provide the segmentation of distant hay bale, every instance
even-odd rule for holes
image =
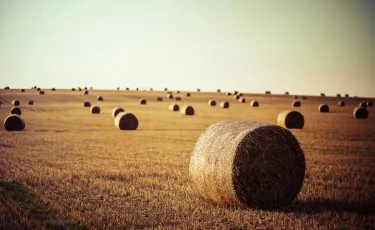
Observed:
[[[85,95],[88,95],[89,93],[88,89],[87,91],[86,89],[84,92]]]
[[[115,118],[114,125],[121,130],[136,130],[138,126],[139,123],[138,120],[135,115],[131,114],[133,113],[120,112]]]
[[[289,95],[289,92],[287,91],[283,94],[285,95]]]
[[[367,101],[366,104],[368,107],[372,107],[373,105],[374,104],[370,101]]]
[[[226,93],[227,96],[231,96],[233,94],[229,92]]]
[[[296,95],[292,98],[297,99],[298,99],[298,96]]]
[[[8,131],[22,131],[25,127],[25,123],[24,119],[20,116],[16,114],[12,114],[5,118],[4,123],[4,129]]]
[[[236,94],[241,97],[244,95],[241,93]]]
[[[177,101],[181,101],[182,99],[182,98],[178,96],[179,97],[175,97],[176,102]]]
[[[271,91],[266,91],[265,94],[270,95],[271,93]]]
[[[40,91],[39,92],[40,95],[44,95],[46,93],[42,90]]]
[[[341,98],[341,95],[339,94],[337,94],[336,97]]]
[[[219,89],[216,90],[218,91],[216,92],[221,93],[221,90]]]
[[[167,91],[168,89],[169,88],[164,88],[164,91]]]
[[[304,118],[302,114],[297,111],[293,111],[287,110],[279,113],[277,119],[278,125],[289,129],[302,129],[304,126]]]
[[[198,88],[197,91],[198,92],[202,91]]]
[[[20,89],[20,92],[25,92],[25,89]]]
[[[13,100],[12,103],[14,106],[19,106],[20,105],[20,101],[18,100]]]
[[[255,100],[254,100],[250,102],[251,107],[259,107],[259,102]]]
[[[71,91],[75,91],[77,89],[73,88],[72,87]]]
[[[162,97],[157,97],[157,101],[161,101],[159,102],[163,101],[163,98]]]
[[[361,103],[360,101],[359,107],[361,107],[366,108],[367,106],[367,102],[366,101],[362,101]]]
[[[320,104],[318,108],[319,112],[324,113],[328,113],[329,111],[329,106],[325,104]]]
[[[112,116],[115,117],[120,113],[122,112],[126,112],[125,111],[123,108],[117,107],[113,109],[112,112]]]
[[[8,86],[4,87],[4,90],[9,90],[10,88],[11,87]]]
[[[246,99],[242,97],[238,100],[238,101],[242,103],[245,103],[246,101]]]
[[[129,88],[127,86],[126,91],[129,91]]]
[[[173,99],[173,95],[171,94],[167,94],[167,98],[169,99]]]
[[[345,94],[345,97],[349,97],[349,94]]]
[[[84,102],[84,107],[91,107],[91,102],[87,100]]]
[[[323,93],[319,94],[324,97],[326,95]]]
[[[306,165],[304,154],[297,139],[290,131],[279,126],[253,121],[221,121],[210,126],[203,132],[196,143],[190,159],[189,172],[189,178],[193,188],[204,200],[217,204],[254,208],[273,209],[289,206],[297,196],[301,189],[305,175]]]
[[[50,90],[54,91],[57,89],[53,88]]]
[[[369,113],[367,109],[363,107],[356,107],[353,111],[353,116],[357,119],[367,119],[369,115]]]
[[[22,111],[21,110],[19,107],[13,107],[10,112],[12,114],[16,114],[20,116],[21,116]]]
[[[117,87],[117,90],[120,90],[120,87]]]
[[[191,93],[187,93],[186,96],[189,97],[191,96]]]
[[[153,91],[153,88],[150,88],[149,91]]]
[[[178,94],[181,92],[178,90],[175,92]]]
[[[208,105],[212,106],[216,106],[216,101],[214,100],[209,100],[208,103]]]
[[[101,112],[100,107],[96,106],[92,107],[91,108],[91,113],[94,114],[100,114],[100,110]]]
[[[93,90],[93,87],[90,87],[90,90]]]
[[[82,90],[79,86],[78,91],[82,91]]]
[[[140,104],[143,105],[145,105],[147,103],[146,99],[142,98],[140,100]]]
[[[169,110],[176,111],[174,112],[179,111],[179,106],[176,104],[172,104],[169,106]]]
[[[345,102],[343,101],[338,101],[338,106],[342,106],[341,107],[345,106]]]
[[[302,96],[301,99],[303,100],[307,100],[307,97],[306,96]]]
[[[223,102],[220,102],[219,106],[221,107],[219,108],[229,108],[230,104],[229,106],[229,102],[225,101],[221,101]]]
[[[185,115],[193,116],[195,112],[193,107],[191,106],[185,106],[181,108],[180,112]]]
[[[292,103],[293,107],[300,107],[301,106],[301,102],[297,100],[294,100]]]
[[[140,88],[136,88],[136,91],[140,90],[138,89]]]
[[[237,95],[239,93],[236,89],[233,93],[233,95]]]
[[[98,96],[97,99],[99,101],[103,101],[103,97],[102,96]]]
[[[236,94],[232,97],[237,100],[241,97],[237,94]]]
[[[84,87],[84,90],[88,90],[88,88],[86,87]]]
[[[41,88],[37,88],[37,91],[41,91]]]
[[[33,105],[34,103],[34,102],[31,98],[28,102],[28,105]]]

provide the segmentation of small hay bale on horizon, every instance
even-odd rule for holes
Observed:
[[[56,91],[56,89],[54,88],[51,89],[52,91]]]
[[[337,94],[336,97],[341,98],[341,94]]]
[[[278,125],[284,127],[288,129],[302,129],[304,126],[304,118],[302,114],[297,111],[287,110],[283,111],[282,111],[278,114],[277,121]]]
[[[33,105],[34,103],[34,102],[31,98],[28,102],[28,105]]]
[[[25,89],[20,89],[20,92],[25,92]]]
[[[197,91],[198,92],[202,91],[198,88]]]
[[[125,111],[123,108],[117,107],[113,109],[112,112],[112,116],[115,117],[120,113],[122,112],[126,112]]]
[[[168,88],[164,88],[164,91],[168,91]]]
[[[217,89],[217,93],[221,93],[221,90],[219,89]]]
[[[159,101],[162,102],[163,100],[163,98],[162,97],[158,97],[156,98],[158,102]]]
[[[19,106],[20,105],[20,101],[18,100],[13,100],[12,103],[14,106]]]
[[[353,114],[354,118],[359,119],[367,119],[369,115],[369,113],[367,109],[363,107],[356,107],[355,109],[354,107]]]
[[[326,95],[323,93],[321,93],[320,96],[324,97]]]
[[[167,98],[169,99],[173,99],[173,94],[169,93],[168,95],[167,93]]]
[[[214,100],[209,100],[208,103],[209,106],[216,106],[216,101]]]
[[[194,108],[193,107],[188,105],[189,106],[185,106],[181,108],[180,112],[185,115],[192,116],[195,114]]]
[[[84,107],[91,107],[91,102],[87,100],[84,102]]]
[[[114,124],[118,129],[123,130],[135,130],[137,129],[139,124],[138,120],[134,114],[125,112],[121,112],[115,117]]]
[[[71,91],[75,91],[77,89],[73,88],[72,87]]]
[[[84,95],[88,95],[89,93],[88,89],[87,91],[86,89],[84,92]]]
[[[328,113],[329,111],[329,106],[325,104],[320,104],[318,108],[318,111],[322,113]]]
[[[101,112],[100,107],[96,106],[92,106],[94,107],[91,107],[91,113],[94,114],[100,114],[100,110]]]
[[[147,103],[146,99],[142,98],[140,100],[140,104],[142,105],[146,105]]]
[[[14,107],[10,110],[10,114],[16,114],[20,116],[21,116],[22,112],[20,108],[18,107]]]
[[[293,96],[294,99],[298,99],[298,96],[296,95]]]
[[[292,102],[292,106],[295,107],[300,107],[301,106],[301,102],[297,100],[295,100]]]
[[[169,110],[176,112],[180,110],[178,109],[180,109],[178,104],[172,104],[169,106]]]
[[[192,94],[188,92],[186,95],[188,97],[192,96],[190,95]]]
[[[250,106],[253,107],[259,107],[259,102],[255,100],[254,100],[250,102]]]
[[[349,95],[350,94],[345,94],[345,98],[346,96],[348,99]]]
[[[225,109],[229,108],[230,105],[228,101],[223,101],[221,102],[220,102],[219,106],[221,107],[219,108],[224,108]]]
[[[265,94],[270,95],[271,93],[271,91],[265,91]]]
[[[177,101],[181,101],[183,99],[179,96],[177,97],[175,97],[176,102]]]
[[[306,96],[302,96],[301,99],[303,100],[307,100],[307,97]]]
[[[301,189],[305,175],[306,167],[305,156],[296,137],[288,130],[278,126],[256,121],[221,121],[211,125],[201,134],[194,147],[189,164],[189,178],[193,188],[203,199],[214,204],[252,208],[273,209],[287,207],[294,201]]]
[[[287,91],[283,93],[285,94],[283,95],[289,95],[289,92]]]
[[[24,119],[20,116],[16,114],[11,114],[5,118],[4,123],[4,129],[7,131],[22,131],[25,127],[25,123]]]
[[[227,92],[226,94],[227,96],[231,96],[233,94],[231,92]]]
[[[342,107],[345,106],[345,102],[343,101],[338,101],[338,106]]]
[[[97,99],[99,101],[103,101],[103,97],[102,96],[98,96]]]
[[[45,93],[42,89],[40,92],[39,90],[39,95],[45,95]]]

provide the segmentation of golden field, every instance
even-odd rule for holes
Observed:
[[[45,95],[39,95],[36,90],[0,90],[0,114],[2,122],[9,114],[12,100],[18,99],[27,126],[23,132],[6,132],[2,124],[0,131],[0,229],[150,229],[368,229],[375,228],[375,107],[369,107],[369,119],[357,120],[353,117],[353,109],[364,99],[308,96],[299,108],[292,108],[293,96],[277,95],[243,94],[247,103],[241,103],[224,93],[191,91],[191,97],[186,97],[186,92],[181,92],[182,101],[166,99],[166,91],[90,90],[87,96],[80,91],[45,89]],[[306,177],[301,191],[291,207],[278,210],[264,210],[219,206],[207,203],[190,186],[188,176],[190,156],[196,141],[205,128],[215,122],[227,119],[264,121],[276,125],[278,112],[291,109],[299,111],[305,116],[305,127],[301,130],[291,130],[299,141],[306,157]],[[114,107],[121,107],[137,116],[139,124],[137,131],[121,131],[114,126],[114,119],[111,114]],[[168,107],[172,102],[181,105],[192,105],[195,110],[195,116],[185,116],[178,112],[169,111]],[[230,102],[230,109],[207,106],[210,99]],[[89,108],[82,107],[85,99],[101,108],[101,114],[91,114]],[[317,112],[320,103],[329,104],[330,112],[325,114]],[[260,105],[257,109],[249,106],[251,100],[258,100]],[[147,105],[139,105],[140,98],[147,98]],[[346,102],[344,108],[336,105],[340,99]],[[34,99],[34,105],[27,105],[29,99]],[[103,96],[104,101],[97,101],[98,95]],[[164,98],[162,103],[155,99],[160,96]]]

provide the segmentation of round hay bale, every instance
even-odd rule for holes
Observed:
[[[229,106],[229,102],[225,101],[221,101],[223,102],[220,102],[219,106],[221,107],[219,108],[229,108],[230,104]]]
[[[215,204],[221,204],[233,206],[246,206],[250,208],[274,209],[289,206],[297,196],[301,189],[305,174],[306,166],[304,153],[295,137],[290,131],[279,126],[253,121],[221,121],[210,126],[203,132],[196,143],[190,159],[189,172],[189,178],[194,189],[204,199]]]
[[[328,113],[329,111],[329,106],[325,104],[320,104],[318,108],[319,112],[324,113]]]
[[[322,93],[319,95],[324,97],[325,95],[326,94]]]
[[[84,87],[84,90],[88,90],[88,88],[86,87]]]
[[[117,90],[120,90],[120,87],[117,87]]]
[[[91,107],[91,102],[87,100],[84,102],[84,107]]]
[[[369,113],[367,109],[363,107],[356,107],[353,111],[353,116],[357,119],[367,119],[369,115]]]
[[[251,107],[259,107],[259,102],[255,100],[254,100],[250,102]]]
[[[85,95],[88,95],[89,93],[88,89],[87,91],[86,89],[84,92]]]
[[[149,91],[153,91],[153,88],[150,88]]]
[[[212,106],[216,106],[216,101],[212,100],[209,100],[208,103],[208,105]]]
[[[57,89],[53,88],[50,90],[54,91]]]
[[[301,99],[303,100],[307,100],[307,97],[306,96],[302,96]]]
[[[197,91],[198,92],[202,91],[198,88]]]
[[[181,108],[180,112],[185,115],[193,116],[195,112],[194,111],[193,107],[191,106],[185,106]]]
[[[138,89],[140,88],[136,88],[136,91],[140,90]]]
[[[374,104],[370,101],[367,101],[366,104],[368,107],[372,107],[373,105]]]
[[[186,96],[189,97],[191,96],[191,93],[187,93]]]
[[[37,91],[41,91],[41,88],[37,88]]]
[[[173,99],[173,95],[171,94],[167,94],[167,98],[169,99]]]
[[[10,112],[12,114],[16,114],[20,116],[21,116],[21,112],[22,113],[20,108],[18,107],[13,107]]]
[[[90,90],[93,90],[93,87],[90,87]]]
[[[244,95],[241,93],[236,94],[241,97]]]
[[[237,100],[241,97],[237,94],[236,94],[232,97]]]
[[[337,94],[336,97],[341,98],[341,95],[339,94]]]
[[[122,112],[126,112],[125,111],[123,108],[117,107],[113,109],[112,112],[112,116],[115,117],[120,113]]]
[[[4,90],[9,90],[10,88],[11,87],[8,86],[4,87]]]
[[[20,89],[20,92],[25,92],[25,89]]]
[[[28,105],[33,105],[34,103],[34,102],[31,98],[28,102]]]
[[[94,114],[99,114],[101,110],[100,109],[98,106],[93,106],[95,107],[91,107],[91,113]]]
[[[289,95],[289,92],[287,91],[283,94],[285,95]]]
[[[218,91],[216,92],[221,93],[221,90],[219,89],[216,90]]]
[[[42,91],[39,91],[40,96],[41,95],[44,95],[45,93],[45,92],[41,90]]]
[[[271,93],[271,91],[266,91],[265,94],[270,95]]]
[[[129,88],[127,86],[126,91],[129,91]]]
[[[78,91],[82,91],[82,90],[79,86]]]
[[[142,105],[146,105],[147,102],[146,99],[142,98],[140,100],[140,104]]]
[[[99,101],[103,101],[103,97],[102,96],[98,96],[97,99]]]
[[[296,95],[292,98],[297,99],[298,99],[298,96]]]
[[[242,97],[238,100],[238,101],[242,103],[245,103],[246,101],[246,99]]]
[[[289,129],[302,129],[304,126],[304,118],[302,114],[297,111],[291,111],[287,110],[279,113],[277,119],[278,125]]]
[[[343,101],[338,101],[338,106],[342,106],[341,107],[345,106],[345,102]]]
[[[19,106],[20,104],[19,100],[13,100],[12,103],[14,106]]]
[[[16,114],[12,114],[5,118],[4,123],[4,129],[8,131],[22,131],[25,127],[25,123],[24,119],[20,116]]]
[[[161,101],[159,102],[163,101],[163,98],[162,97],[157,97],[157,101]]]
[[[179,94],[181,92],[177,90],[176,93]]]
[[[75,91],[77,89],[73,88],[72,87],[71,91]]]
[[[301,102],[297,100],[294,100],[292,103],[293,107],[300,107],[301,106]]]
[[[176,111],[174,112],[179,111],[179,106],[176,104],[172,104],[169,106],[169,110]]]
[[[167,91],[168,89],[169,88],[164,88],[164,91]]]
[[[350,94],[345,94],[345,98],[346,96],[348,99],[349,95]]]
[[[175,97],[176,102],[177,101],[181,101],[183,99],[180,97]]]
[[[136,130],[138,126],[138,120],[135,115],[131,114],[133,113],[120,112],[115,118],[114,125],[121,130]]]
[[[226,93],[227,96],[231,96],[233,94],[229,92]]]
[[[239,93],[236,89],[233,93],[233,95],[237,95]]]
[[[361,103],[360,101],[359,107],[361,107],[366,108],[367,106],[367,102],[366,101],[362,101]]]

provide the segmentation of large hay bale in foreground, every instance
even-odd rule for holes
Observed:
[[[304,118],[302,114],[297,111],[293,111],[288,110],[284,111],[283,111],[278,114],[277,121],[278,125],[289,129],[302,129],[304,126]]]
[[[361,107],[366,108],[367,106],[367,102],[366,101],[362,101],[361,103],[360,101],[359,107]]]
[[[216,101],[214,100],[209,100],[208,103],[208,105],[212,106],[216,106]]]
[[[367,101],[366,104],[368,107],[372,107],[373,105],[374,104],[370,101]]]
[[[259,102],[255,100],[254,100],[250,102],[251,107],[258,107],[259,106]]]
[[[91,107],[91,113],[94,114],[100,114],[100,110],[101,112],[100,107],[96,106],[92,106],[94,107]]]
[[[135,115],[131,114],[133,113],[120,112],[115,118],[114,125],[121,130],[136,130],[138,126],[138,120]]]
[[[87,100],[84,102],[84,107],[91,107],[91,102]]]
[[[219,106],[221,107],[219,108],[229,108],[229,102],[225,101],[221,101],[223,102],[220,102]]]
[[[318,108],[319,112],[324,113],[328,113],[329,111],[329,106],[325,104],[320,104]]]
[[[4,123],[4,129],[8,131],[22,131],[25,127],[25,123],[24,119],[20,116],[16,114],[12,114],[5,118]]]
[[[176,111],[174,112],[179,111],[179,105],[177,104],[172,104],[169,106],[169,110]]]
[[[363,107],[356,107],[353,111],[353,116],[357,119],[367,119],[369,115],[369,113],[367,109]]]
[[[306,168],[305,157],[297,139],[290,131],[279,126],[253,121],[221,121],[210,126],[201,134],[193,150],[189,167],[189,178],[193,187],[205,200],[213,203],[234,206],[246,206],[252,208],[265,208],[269,209],[285,207],[291,204],[298,194],[302,186]]]
[[[300,107],[301,106],[301,102],[297,100],[295,100],[292,102],[292,106],[295,107]]]
[[[34,102],[31,98],[28,102],[28,105],[33,105],[34,103]]]
[[[345,106],[345,102],[343,101],[338,101],[338,106],[342,106],[341,107]]]
[[[99,101],[103,101],[103,97],[102,96],[98,96],[97,99]]]
[[[10,114],[16,114],[20,116],[21,116],[22,111],[21,110],[19,107],[13,107],[10,112]]]
[[[19,100],[13,100],[12,103],[14,106],[19,106],[20,104]]]
[[[112,112],[112,116],[115,117],[120,113],[122,112],[126,112],[125,111],[123,108],[117,107],[113,109]]]
[[[143,105],[145,105],[147,103],[146,99],[142,98],[140,100],[140,104]]]
[[[191,116],[194,115],[195,112],[193,107],[191,106],[185,106],[183,107],[182,107],[180,111],[182,114]]]

